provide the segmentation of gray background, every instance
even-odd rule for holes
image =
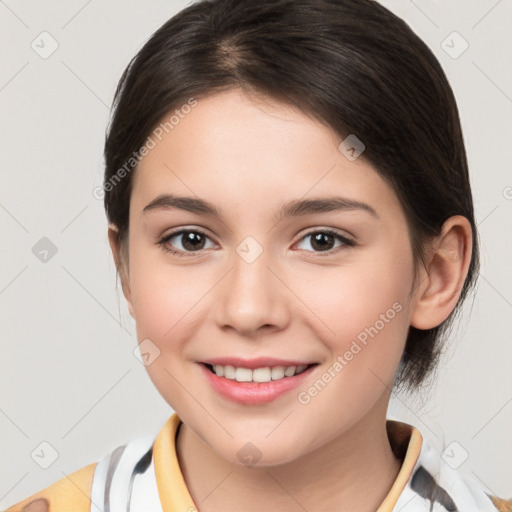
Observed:
[[[136,346],[135,331],[117,283],[106,237],[106,222],[101,201],[92,195],[102,179],[102,145],[115,86],[126,64],[151,34],[172,15],[188,4],[184,1],[30,1],[0,0],[1,67],[0,72],[1,159],[0,220],[2,231],[0,302],[2,332],[0,368],[1,387],[0,408],[1,449],[0,464],[0,508],[5,508],[103,456],[136,435],[157,434],[172,411],[160,396],[133,352]],[[430,397],[393,398],[389,415],[415,425],[446,455],[447,462],[477,479],[488,492],[512,499],[512,346],[510,333],[512,328],[511,213],[512,206],[511,145],[512,138],[511,1],[407,1],[381,2],[407,21],[436,54],[448,76],[458,100],[467,147],[482,245],[482,269],[475,301],[468,301],[458,328],[453,334]],[[53,54],[44,59],[39,54],[51,50],[52,39],[40,33],[46,30],[59,46]],[[453,33],[458,32],[470,47],[455,59],[465,42]]]

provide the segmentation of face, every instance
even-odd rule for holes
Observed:
[[[197,436],[226,460],[242,463],[247,451],[265,465],[290,462],[341,437],[377,417],[384,421],[390,390],[405,344],[412,311],[413,258],[406,220],[395,193],[371,166],[360,158],[349,160],[338,148],[342,138],[296,109],[234,90],[200,99],[143,159],[135,172],[131,199],[125,293],[136,322],[139,343],[144,340],[155,358],[146,368],[158,391]]]

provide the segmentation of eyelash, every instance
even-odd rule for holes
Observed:
[[[206,233],[198,229],[181,229],[174,232],[167,234],[158,241],[157,244],[162,246],[162,249],[167,252],[180,257],[191,257],[201,252],[201,250],[197,251],[184,251],[172,249],[166,245],[170,239],[183,234],[193,232],[201,235],[207,238],[211,238]],[[356,245],[354,241],[349,239],[337,232],[331,229],[318,229],[307,233],[298,241],[300,242],[309,236],[320,233],[330,235],[342,242],[342,245],[326,251],[305,251],[308,252],[312,252],[321,256],[328,256],[334,254],[344,247],[352,247]]]

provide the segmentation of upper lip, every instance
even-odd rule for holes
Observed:
[[[260,357],[252,359],[247,359],[235,357],[218,357],[201,361],[203,364],[224,366],[229,365],[240,368],[256,369],[257,368],[282,366],[285,367],[305,365],[310,365],[315,363],[311,361],[288,360],[270,357]]]

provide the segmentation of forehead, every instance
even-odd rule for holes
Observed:
[[[249,96],[237,88],[197,100],[197,104],[174,118],[174,124],[160,125],[159,137],[151,136],[156,144],[141,161],[134,176],[132,205],[140,210],[161,194],[170,193],[206,198],[217,205],[219,209],[242,208],[256,213],[275,208],[291,200],[307,197],[340,195],[356,201],[371,203],[374,210],[400,209],[395,193],[370,164],[361,158],[351,161],[337,148],[342,140],[332,129],[298,110],[269,98]]]

